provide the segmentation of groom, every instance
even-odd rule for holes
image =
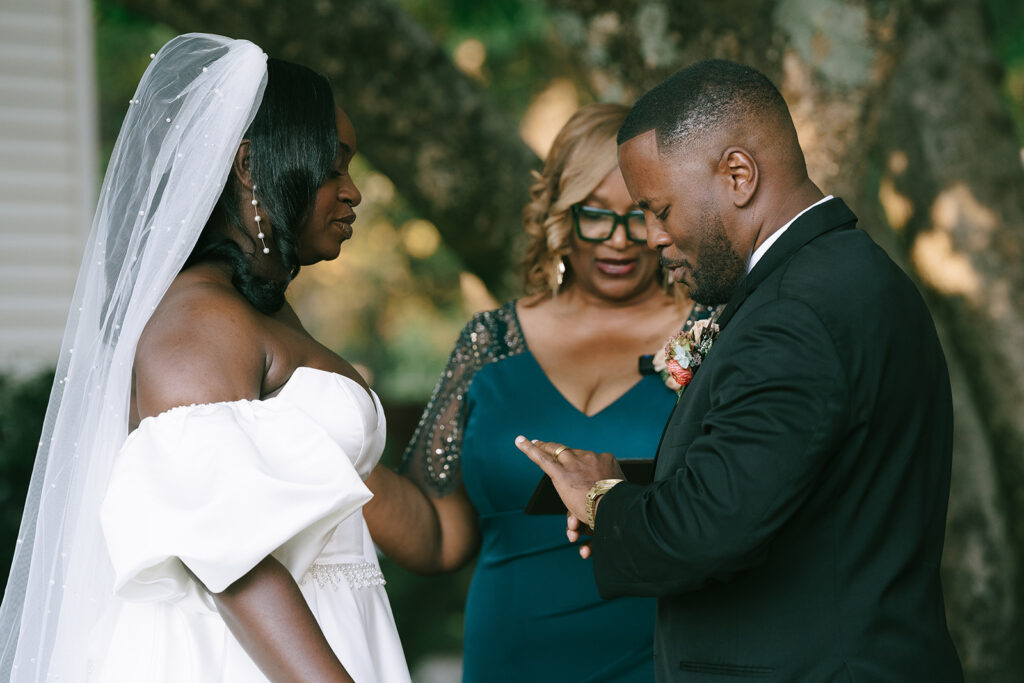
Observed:
[[[951,467],[952,410],[948,375],[933,323],[921,297],[906,275],[855,225],[856,217],[840,199],[824,196],[810,180],[787,106],[776,88],[755,69],[728,62],[706,61],[685,68],[642,97],[619,131],[620,166],[630,192],[647,217],[649,245],[660,249],[662,262],[701,304],[729,303],[718,321],[720,332],[664,428],[652,485],[624,482],[614,457],[521,438],[516,442],[553,480],[568,509],[571,540],[589,522],[595,575],[602,596],[657,596],[655,655],[658,681],[771,681],[939,682],[963,680],[960,665],[946,628],[939,572]]]

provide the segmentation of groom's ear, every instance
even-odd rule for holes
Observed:
[[[244,138],[241,142],[232,165],[232,171],[240,185],[247,191],[252,191],[253,187],[251,173],[250,154],[249,156],[250,142]]]
[[[718,172],[726,180],[733,205],[738,208],[746,206],[751,200],[756,192],[759,180],[759,170],[753,155],[747,150],[741,147],[729,147],[723,153],[720,159]]]

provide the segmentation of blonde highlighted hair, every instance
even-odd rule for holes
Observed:
[[[526,294],[549,292],[553,295],[558,291],[558,265],[571,250],[571,207],[587,198],[591,193],[617,165],[617,132],[631,108],[613,102],[585,105],[574,113],[557,135],[548,154],[542,173],[533,172],[535,181],[530,190],[530,201],[524,209],[523,220],[528,239],[523,265]]]

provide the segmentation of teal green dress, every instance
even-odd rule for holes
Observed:
[[[655,615],[655,599],[639,598],[600,599],[589,562],[566,539],[563,515],[526,515],[524,509],[543,472],[513,445],[516,434],[591,450],[612,452],[619,458],[652,458],[676,397],[657,374],[637,376],[637,383],[607,408],[589,417],[570,404],[548,379],[526,345],[515,312],[515,301],[477,316],[465,327],[404,458],[404,468],[431,495],[444,496],[463,484],[479,516],[482,545],[466,603],[463,666],[463,683],[596,681],[643,682],[654,681],[652,641]],[[707,315],[707,310],[697,306],[688,323]]]

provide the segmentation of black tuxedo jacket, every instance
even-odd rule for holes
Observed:
[[[600,501],[593,552],[596,581],[603,597],[635,595],[658,597],[655,655],[658,681],[766,681],[938,682],[963,680],[960,665],[946,628],[939,573],[951,467],[952,409],[947,369],[931,318],[914,284],[864,232],[855,228],[856,218],[841,200],[833,199],[802,214],[764,255],[723,312],[719,336],[671,415],[659,446],[653,485],[619,484]]]

